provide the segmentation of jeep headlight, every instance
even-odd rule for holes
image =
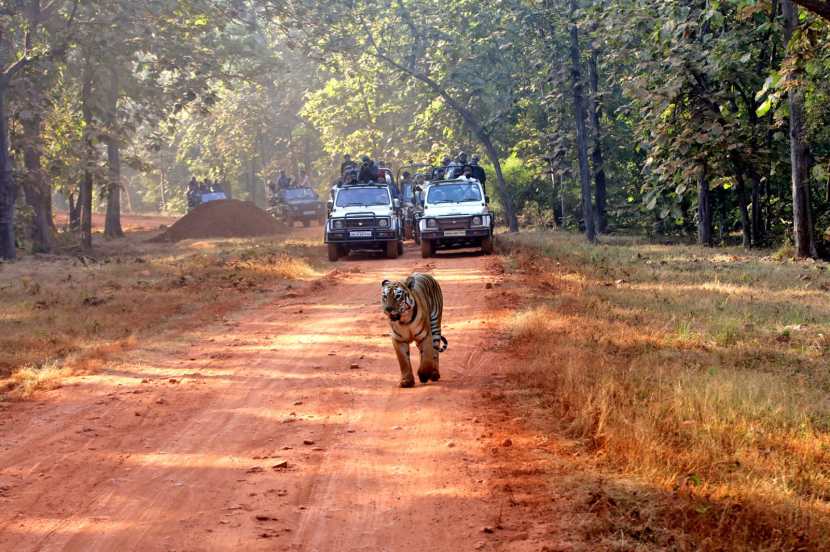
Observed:
[[[340,230],[344,228],[344,225],[342,220],[337,220],[333,221],[333,228],[337,230]]]
[[[387,228],[389,225],[389,219],[383,218],[381,219],[379,219],[378,223],[379,227],[383,228]]]
[[[477,217],[473,217],[472,221],[472,225],[475,226],[481,226],[482,224],[482,217],[475,216]]]
[[[426,227],[429,228],[437,228],[437,221],[434,219],[427,219],[426,222]]]

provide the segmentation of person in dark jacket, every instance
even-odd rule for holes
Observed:
[[[284,170],[280,168],[279,172],[279,176],[277,180],[277,190],[284,190],[290,187],[290,178],[286,175]]]
[[[476,179],[481,183],[482,187],[486,193],[486,172],[483,167],[479,166],[480,158],[478,155],[473,155],[471,161],[470,165],[472,168],[472,177]]]
[[[378,175],[378,169],[368,156],[364,155],[362,158],[362,163],[358,179],[359,182],[376,182]]]

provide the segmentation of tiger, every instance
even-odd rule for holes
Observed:
[[[440,380],[439,361],[439,354],[447,350],[448,344],[447,340],[441,333],[441,325],[443,306],[443,297],[441,287],[432,276],[420,273],[413,273],[403,282],[386,280],[382,282],[382,305],[384,313],[388,316],[391,330],[390,334],[401,371],[400,387],[405,388],[413,387],[415,383],[410,360],[410,343],[415,341],[420,352],[420,364],[417,375],[422,383]]]

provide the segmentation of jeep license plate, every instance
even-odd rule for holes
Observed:
[[[372,237],[372,231],[350,231],[348,235],[352,238],[368,238]]]
[[[444,236],[447,237],[461,237],[466,236],[466,230],[447,230],[449,231],[444,231]]]
[[[314,215],[317,213],[314,211],[303,211],[303,215]]]

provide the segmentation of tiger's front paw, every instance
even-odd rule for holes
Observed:
[[[436,369],[430,376],[431,381],[436,382],[440,380],[440,374]]]
[[[410,388],[414,387],[415,384],[414,379],[412,379],[405,378],[400,381],[400,384],[399,384],[401,388]]]
[[[426,383],[433,377],[434,373],[435,372],[418,372],[418,377],[421,383],[425,384]]]

